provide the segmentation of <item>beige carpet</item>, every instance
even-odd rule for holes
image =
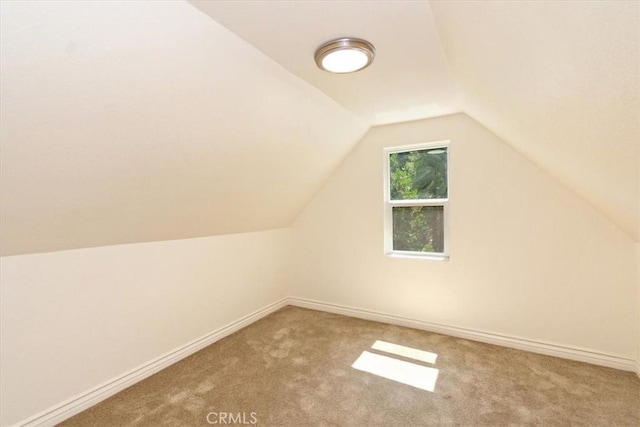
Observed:
[[[286,307],[137,384],[65,422],[64,426],[194,426],[242,424],[256,421],[259,426],[366,426],[475,425],[497,426],[510,425],[590,425],[640,426],[640,381],[635,374],[421,331],[293,307]],[[430,379],[424,390],[353,368],[364,351],[375,361],[383,360],[409,369],[409,382]],[[372,347],[377,340],[437,354],[437,360],[417,360]]]

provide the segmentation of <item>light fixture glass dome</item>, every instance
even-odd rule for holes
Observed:
[[[315,55],[315,59],[317,66],[323,70],[334,73],[349,73],[361,70],[365,68],[371,64],[375,55],[375,49],[372,44],[362,39],[350,38],[340,38],[326,43],[318,48]]]

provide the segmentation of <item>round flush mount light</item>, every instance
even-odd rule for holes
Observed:
[[[375,54],[375,49],[373,45],[367,41],[362,39],[345,37],[330,41],[324,44],[317,49],[315,55],[315,62],[320,69],[333,73],[349,73],[361,70],[369,66],[373,61]]]

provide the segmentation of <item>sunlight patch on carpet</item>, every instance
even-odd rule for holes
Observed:
[[[390,357],[364,351],[353,364],[352,367],[358,370],[372,374],[423,390],[434,392],[439,370]]]

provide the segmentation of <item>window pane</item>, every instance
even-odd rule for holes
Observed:
[[[393,227],[393,250],[403,251],[432,252],[444,253],[444,206],[416,206],[414,207],[392,207]]]
[[[447,198],[447,148],[438,148],[395,153],[390,153],[390,190],[391,200],[422,199]]]

